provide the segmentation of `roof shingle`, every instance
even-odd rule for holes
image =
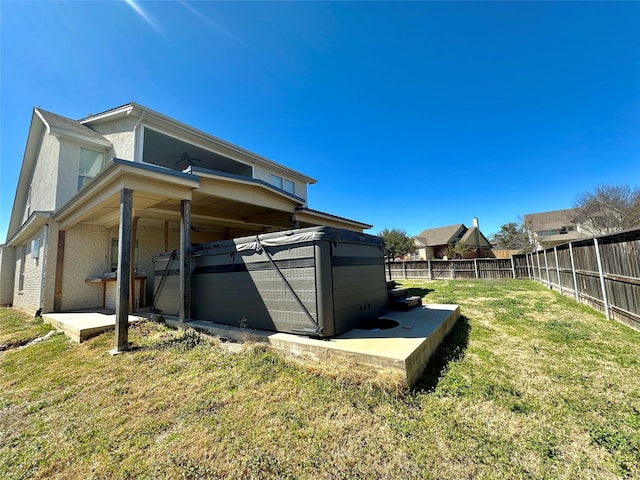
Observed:
[[[36,110],[39,112],[49,126],[70,132],[79,135],[107,142],[109,141],[104,137],[90,128],[76,121],[48,111],[37,108]]]
[[[454,225],[425,230],[417,236],[420,240],[423,243],[427,246],[432,246],[445,245],[451,243],[459,237],[461,233],[463,233],[466,228],[462,223]]]

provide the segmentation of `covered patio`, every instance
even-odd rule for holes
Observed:
[[[137,291],[143,292],[136,279],[141,277],[136,267],[138,249],[145,251],[145,243],[155,245],[151,255],[175,249],[180,253],[180,296],[179,323],[190,319],[191,291],[191,274],[190,255],[192,242],[204,242],[310,226],[325,225],[359,231],[371,226],[306,208],[305,199],[279,189],[261,180],[190,166],[183,172],[149,164],[113,159],[105,170],[98,175],[69,202],[52,217],[58,228],[53,314],[65,311],[65,298],[71,286],[65,283],[65,263],[71,262],[78,253],[66,248],[66,233],[79,226],[95,226],[105,229],[117,229],[117,241],[111,245],[117,252],[111,262],[111,272],[89,272],[84,281],[98,282],[115,279],[115,320],[116,338],[115,352],[128,349],[128,325],[130,312],[151,302],[142,293],[138,293],[139,305],[136,299]],[[149,253],[148,248],[142,260],[148,262]],[[101,265],[108,268],[108,262],[103,261]],[[129,272],[125,276],[116,272]]]

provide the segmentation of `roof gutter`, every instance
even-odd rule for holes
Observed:
[[[34,211],[18,230],[6,241],[6,245],[11,246],[19,245],[23,243],[36,233],[51,219],[53,212],[49,211]]]

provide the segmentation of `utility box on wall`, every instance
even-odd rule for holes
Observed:
[[[384,268],[384,242],[380,237],[329,227],[314,227],[210,243],[192,248],[192,318],[218,323],[272,331],[327,337],[338,335],[387,312],[387,295]],[[167,253],[154,257],[154,275],[157,294],[155,306],[165,314],[177,315],[179,303],[179,258]]]

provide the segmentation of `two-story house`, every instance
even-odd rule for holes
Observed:
[[[59,312],[119,305],[116,315],[125,315],[131,310],[149,303],[152,296],[153,255],[177,249],[182,259],[180,280],[185,287],[180,316],[189,317],[190,244],[304,227],[326,225],[361,232],[371,225],[314,210],[307,205],[307,186],[316,182],[313,178],[138,104],[130,103],[77,121],[38,108],[34,108],[5,244],[0,247],[0,302],[28,312]]]
[[[538,249],[543,249],[552,247],[578,239],[590,236],[583,231],[580,224],[575,221],[578,212],[575,208],[567,209],[528,214],[524,215],[524,223],[529,235],[531,243]]]

